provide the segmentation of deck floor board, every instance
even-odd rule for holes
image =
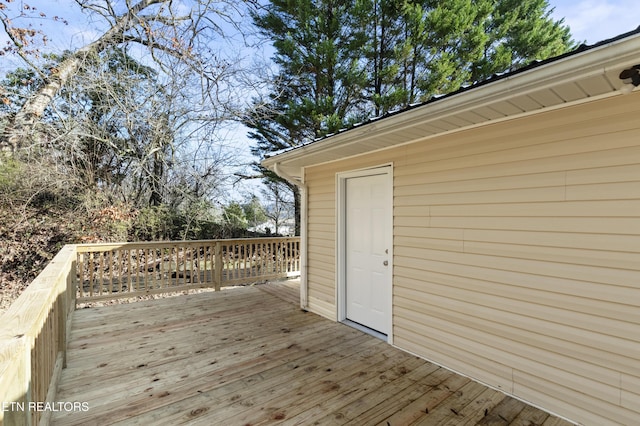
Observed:
[[[282,424],[291,425],[326,424],[382,425],[493,424],[495,419],[513,425],[541,423],[568,426],[566,422],[393,347],[378,339],[342,324],[332,322],[299,309],[298,287],[295,282],[274,283],[125,304],[77,310],[74,314],[67,363],[58,386],[56,400],[86,402],[90,410],[83,412],[53,412],[53,425],[158,425],[197,424],[254,425]]]

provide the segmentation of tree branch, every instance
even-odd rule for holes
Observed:
[[[178,49],[174,49],[167,46],[151,40],[136,36],[128,35],[124,35],[122,38],[122,42],[128,42],[137,43],[147,47],[151,49],[157,49],[165,52],[179,59],[185,59],[186,55]]]

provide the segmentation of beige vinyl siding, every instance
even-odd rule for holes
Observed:
[[[640,93],[602,100],[434,138],[372,154],[306,169],[309,188],[310,293],[323,298],[335,318],[335,173],[394,162],[394,344],[578,422],[589,425],[640,424],[640,118]]]
[[[637,119],[640,105],[637,97],[603,101],[441,138],[434,144],[425,143],[406,147],[404,167],[396,162],[395,182],[394,343],[585,424],[634,424],[640,420],[640,408],[630,403],[638,397],[637,389],[623,386],[623,374],[636,380],[640,375],[640,123]],[[421,223],[417,212],[425,213]]]
[[[335,191],[334,174],[326,170],[313,175],[312,184],[307,186],[307,236],[308,257],[307,261],[308,293],[308,309],[314,312],[333,320],[337,319],[335,304],[335,249]]]

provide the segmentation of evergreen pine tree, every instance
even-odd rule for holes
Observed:
[[[266,101],[258,99],[244,123],[252,129],[250,136],[257,142],[252,152],[261,158],[268,153],[310,142],[356,123],[400,109],[487,79],[496,73],[513,70],[533,61],[564,53],[573,47],[569,29],[563,22],[552,20],[548,0],[272,0],[264,12],[253,15],[255,24],[264,36],[272,42],[275,49],[274,61],[279,70]],[[280,179],[269,171],[261,170],[268,179]],[[299,200],[297,196],[296,217],[299,218]],[[297,193],[297,188],[289,183],[292,190]]]

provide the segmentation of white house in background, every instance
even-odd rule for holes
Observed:
[[[354,127],[321,140],[265,159],[263,165],[300,186],[302,194],[302,232],[303,260],[301,302],[303,308],[374,333],[392,344],[580,424],[595,425],[640,425],[640,90],[631,92],[640,81],[640,29],[497,77],[432,101]]]
[[[284,219],[277,224],[277,234],[284,236],[295,236],[295,223],[294,219]],[[269,220],[253,227],[248,228],[249,232],[265,233],[269,232],[272,234],[276,234],[276,224],[274,220]]]

